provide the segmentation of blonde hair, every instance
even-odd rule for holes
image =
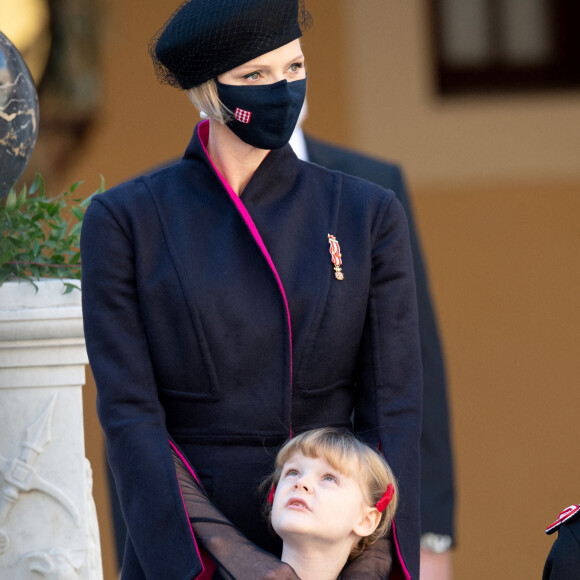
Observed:
[[[277,486],[285,463],[294,455],[300,451],[305,457],[322,458],[343,475],[357,479],[366,502],[371,506],[375,506],[387,489],[389,484],[393,485],[395,492],[392,500],[382,513],[379,524],[372,534],[359,540],[352,549],[349,559],[356,557],[365,549],[387,533],[393,520],[398,502],[398,491],[394,474],[384,458],[349,432],[330,428],[321,428],[303,433],[291,439],[282,446],[276,458],[274,473],[263,484],[264,489]],[[270,520],[272,506],[268,504],[266,508],[266,515]]]
[[[225,124],[233,118],[231,111],[223,104],[219,98],[215,79],[212,79],[202,84],[187,90],[187,95],[190,101],[200,112],[203,111],[211,119],[223,124]]]

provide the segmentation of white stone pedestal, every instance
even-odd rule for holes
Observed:
[[[92,494],[91,469],[84,450],[82,395],[87,359],[83,335],[80,290],[64,295],[64,286],[60,280],[45,279],[37,282],[38,293],[30,282],[10,281],[0,287],[0,580],[27,580],[38,578],[57,580],[101,580],[103,576],[97,519]]]

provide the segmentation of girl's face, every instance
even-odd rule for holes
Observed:
[[[285,463],[275,492],[271,519],[274,530],[285,541],[300,539],[325,543],[342,542],[351,542],[352,546],[359,537],[369,535],[374,528],[367,531],[368,520],[375,519],[368,515],[377,509],[366,504],[358,480],[353,477],[348,477],[333,468],[322,458],[306,457],[299,451]]]
[[[223,84],[234,85],[261,85],[272,84],[285,79],[289,82],[305,78],[304,58],[298,38],[288,44],[258,57],[223,74],[218,76],[218,81]]]

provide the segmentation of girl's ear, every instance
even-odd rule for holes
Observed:
[[[378,510],[376,507],[365,507],[360,519],[353,528],[353,532],[360,537],[367,537],[373,533],[380,523],[382,514]]]

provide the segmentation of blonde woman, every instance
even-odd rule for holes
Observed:
[[[421,373],[414,280],[405,215],[394,194],[370,183],[299,161],[287,143],[298,117],[306,88],[305,59],[299,39],[312,20],[298,0],[186,0],[151,42],[151,51],[160,79],[187,92],[208,118],[197,125],[181,162],[120,185],[95,198],[87,210],[82,233],[83,301],[87,348],[98,391],[98,412],[106,435],[108,454],[128,531],[122,579],[195,579],[203,570],[199,539],[191,532],[171,454],[170,438],[178,444],[186,460],[194,467],[213,502],[253,543],[274,554],[280,554],[281,545],[269,534],[253,490],[270,471],[279,446],[294,434],[326,426],[352,428],[372,448],[381,447],[400,484],[402,505],[393,527],[392,540],[375,544],[376,578],[387,578],[391,563],[408,578],[418,576],[419,522],[418,516]]]

